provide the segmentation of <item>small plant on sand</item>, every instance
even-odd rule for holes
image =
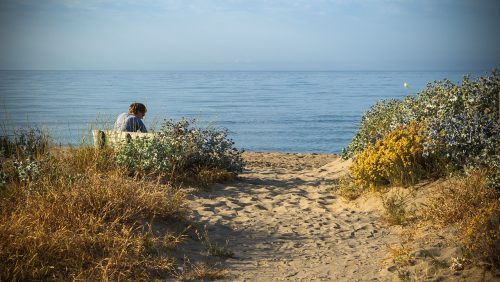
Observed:
[[[237,179],[236,173],[232,172],[222,169],[202,167],[198,167],[193,169],[192,182],[198,185],[202,188],[208,188],[211,184],[219,182],[226,182],[231,181]]]
[[[389,258],[394,264],[393,268],[398,272],[398,278],[402,281],[411,281],[411,273],[406,268],[411,265],[415,263],[415,257],[412,252],[412,250],[407,244],[402,244],[397,246],[387,246],[388,252],[390,257]]]
[[[207,226],[205,226],[204,229],[203,234],[198,233],[196,230],[199,240],[203,241],[207,248],[207,251],[209,255],[216,256],[224,258],[230,258],[234,257],[234,252],[230,251],[227,247],[228,243],[227,240],[224,246],[220,246],[214,241],[210,239]]]
[[[364,189],[359,185],[355,184],[352,178],[349,174],[346,174],[346,175],[340,178],[338,184],[335,188],[335,192],[347,200],[354,200],[361,196],[362,193]]]
[[[197,281],[214,280],[226,278],[230,273],[225,269],[214,266],[211,266],[205,263],[193,264],[189,263],[185,263],[183,267],[177,267],[182,271],[177,271],[176,278],[181,281]]]
[[[408,198],[403,196],[399,194],[393,194],[391,195],[382,197],[382,201],[385,212],[385,218],[388,223],[392,225],[402,225],[406,223],[409,219],[409,213],[407,207]]]

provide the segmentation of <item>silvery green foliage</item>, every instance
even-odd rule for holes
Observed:
[[[455,85],[450,80],[438,81],[430,84],[421,92],[414,97],[408,97],[400,101],[396,100],[384,101],[379,102],[363,115],[359,128],[352,141],[343,152],[343,158],[352,157],[369,145],[374,143],[396,127],[407,125],[409,121],[421,122],[428,128],[424,134],[424,156],[438,156],[447,159],[449,164],[460,168],[466,165],[481,166],[498,169],[499,111],[500,75],[496,70],[489,76],[481,77],[471,83],[468,77],[464,77],[461,85]]]
[[[483,115],[468,115],[464,113],[461,113],[450,116],[445,116],[438,122],[430,122],[428,126],[428,137],[424,143],[424,155],[439,154],[443,154],[451,163],[461,166],[473,163],[479,165],[484,164],[491,156],[495,156],[500,136],[499,131],[498,123]]]
[[[369,145],[374,144],[389,132],[401,125],[407,125],[412,121],[418,120],[419,117],[416,115],[414,110],[416,102],[415,97],[405,97],[402,101],[394,99],[388,100],[381,100],[371,107],[362,117],[358,130],[352,140],[348,147],[343,149],[342,156],[345,159],[352,157],[357,153],[361,151]]]
[[[163,123],[160,130],[159,135],[165,138],[170,142],[175,159],[179,165],[185,169],[197,167],[203,167],[223,169],[232,172],[241,172],[244,165],[241,155],[241,151],[234,148],[234,142],[228,138],[228,130],[224,128],[202,128],[191,126],[197,122],[194,120],[183,119],[179,121],[168,120]]]
[[[50,136],[38,128],[17,129],[12,136],[0,136],[0,158],[5,157],[14,161],[7,163],[14,166],[11,173],[7,174],[4,165],[4,162],[0,167],[0,187],[5,186],[9,180],[17,179],[22,183],[27,185],[28,189],[27,191],[30,192],[32,188],[32,184],[38,180],[41,174],[41,170],[44,159],[40,158],[47,152],[50,140]]]
[[[23,161],[15,160],[13,163],[17,173],[17,175],[20,181],[26,183],[30,183],[36,181],[40,175],[40,163],[37,161],[32,160],[28,158]]]
[[[205,128],[205,129],[194,126],[195,121],[191,120],[183,119],[178,121],[168,120],[162,124],[159,131],[154,133],[153,137],[146,139],[139,139],[133,140],[129,143],[125,143],[120,146],[117,158],[118,163],[125,166],[132,171],[137,171],[157,173],[164,173],[185,172],[200,167],[223,169],[235,173],[241,172],[244,164],[241,155],[241,151],[234,148],[234,142],[228,138],[228,129]]]
[[[152,138],[139,138],[123,143],[119,146],[118,153],[116,157],[116,160],[118,164],[128,168],[132,172],[147,172],[158,173],[168,171],[171,169],[171,155],[170,144],[164,139],[155,136]]]
[[[428,137],[424,143],[424,155],[440,155],[445,157],[451,165],[462,167],[466,166],[485,167],[498,171],[499,167],[498,155],[500,135],[499,121],[499,111],[500,75],[497,71],[490,76],[480,78],[474,82],[469,82],[468,77],[464,78],[461,86],[450,87],[450,91],[434,99],[433,103],[427,103],[437,109],[427,119]]]

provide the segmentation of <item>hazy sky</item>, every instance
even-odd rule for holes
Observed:
[[[0,69],[154,69],[177,70],[489,70],[494,67],[500,67],[500,1],[490,0],[238,0],[0,0]]]

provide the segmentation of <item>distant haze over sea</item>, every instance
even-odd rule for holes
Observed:
[[[315,152],[339,153],[350,141],[356,130],[363,112],[380,99],[400,98],[420,92],[429,82],[446,78],[457,84],[468,73],[472,78],[489,73],[460,71],[436,72],[421,71],[415,72],[393,71],[165,71],[0,71],[0,116],[4,130],[34,125],[48,129],[57,143],[77,145],[97,119],[113,123],[117,115],[126,111],[129,104],[135,101],[145,103],[148,109],[144,122],[151,128],[158,125],[163,119],[196,118],[203,124],[226,127],[232,131],[231,137],[236,143],[236,147],[252,151]],[[403,88],[405,81],[410,87]]]

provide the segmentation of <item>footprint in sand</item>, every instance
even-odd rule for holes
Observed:
[[[335,182],[348,166],[335,155],[303,154],[298,158],[293,154],[267,153],[245,153],[246,162],[250,165],[241,177],[243,181],[235,183],[231,186],[218,186],[218,199],[195,197],[194,215],[204,221],[216,224],[211,232],[211,237],[228,239],[230,243],[228,247],[238,259],[227,260],[226,264],[231,272],[230,281],[254,281],[257,277],[261,281],[292,280],[354,281],[358,280],[394,280],[398,277],[381,277],[380,262],[373,257],[385,257],[385,245],[397,241],[396,237],[380,231],[375,218],[370,214],[358,212],[351,208],[339,210],[341,201],[332,195],[325,183]],[[245,231],[229,239],[229,232],[222,226],[233,226],[238,230]]]

